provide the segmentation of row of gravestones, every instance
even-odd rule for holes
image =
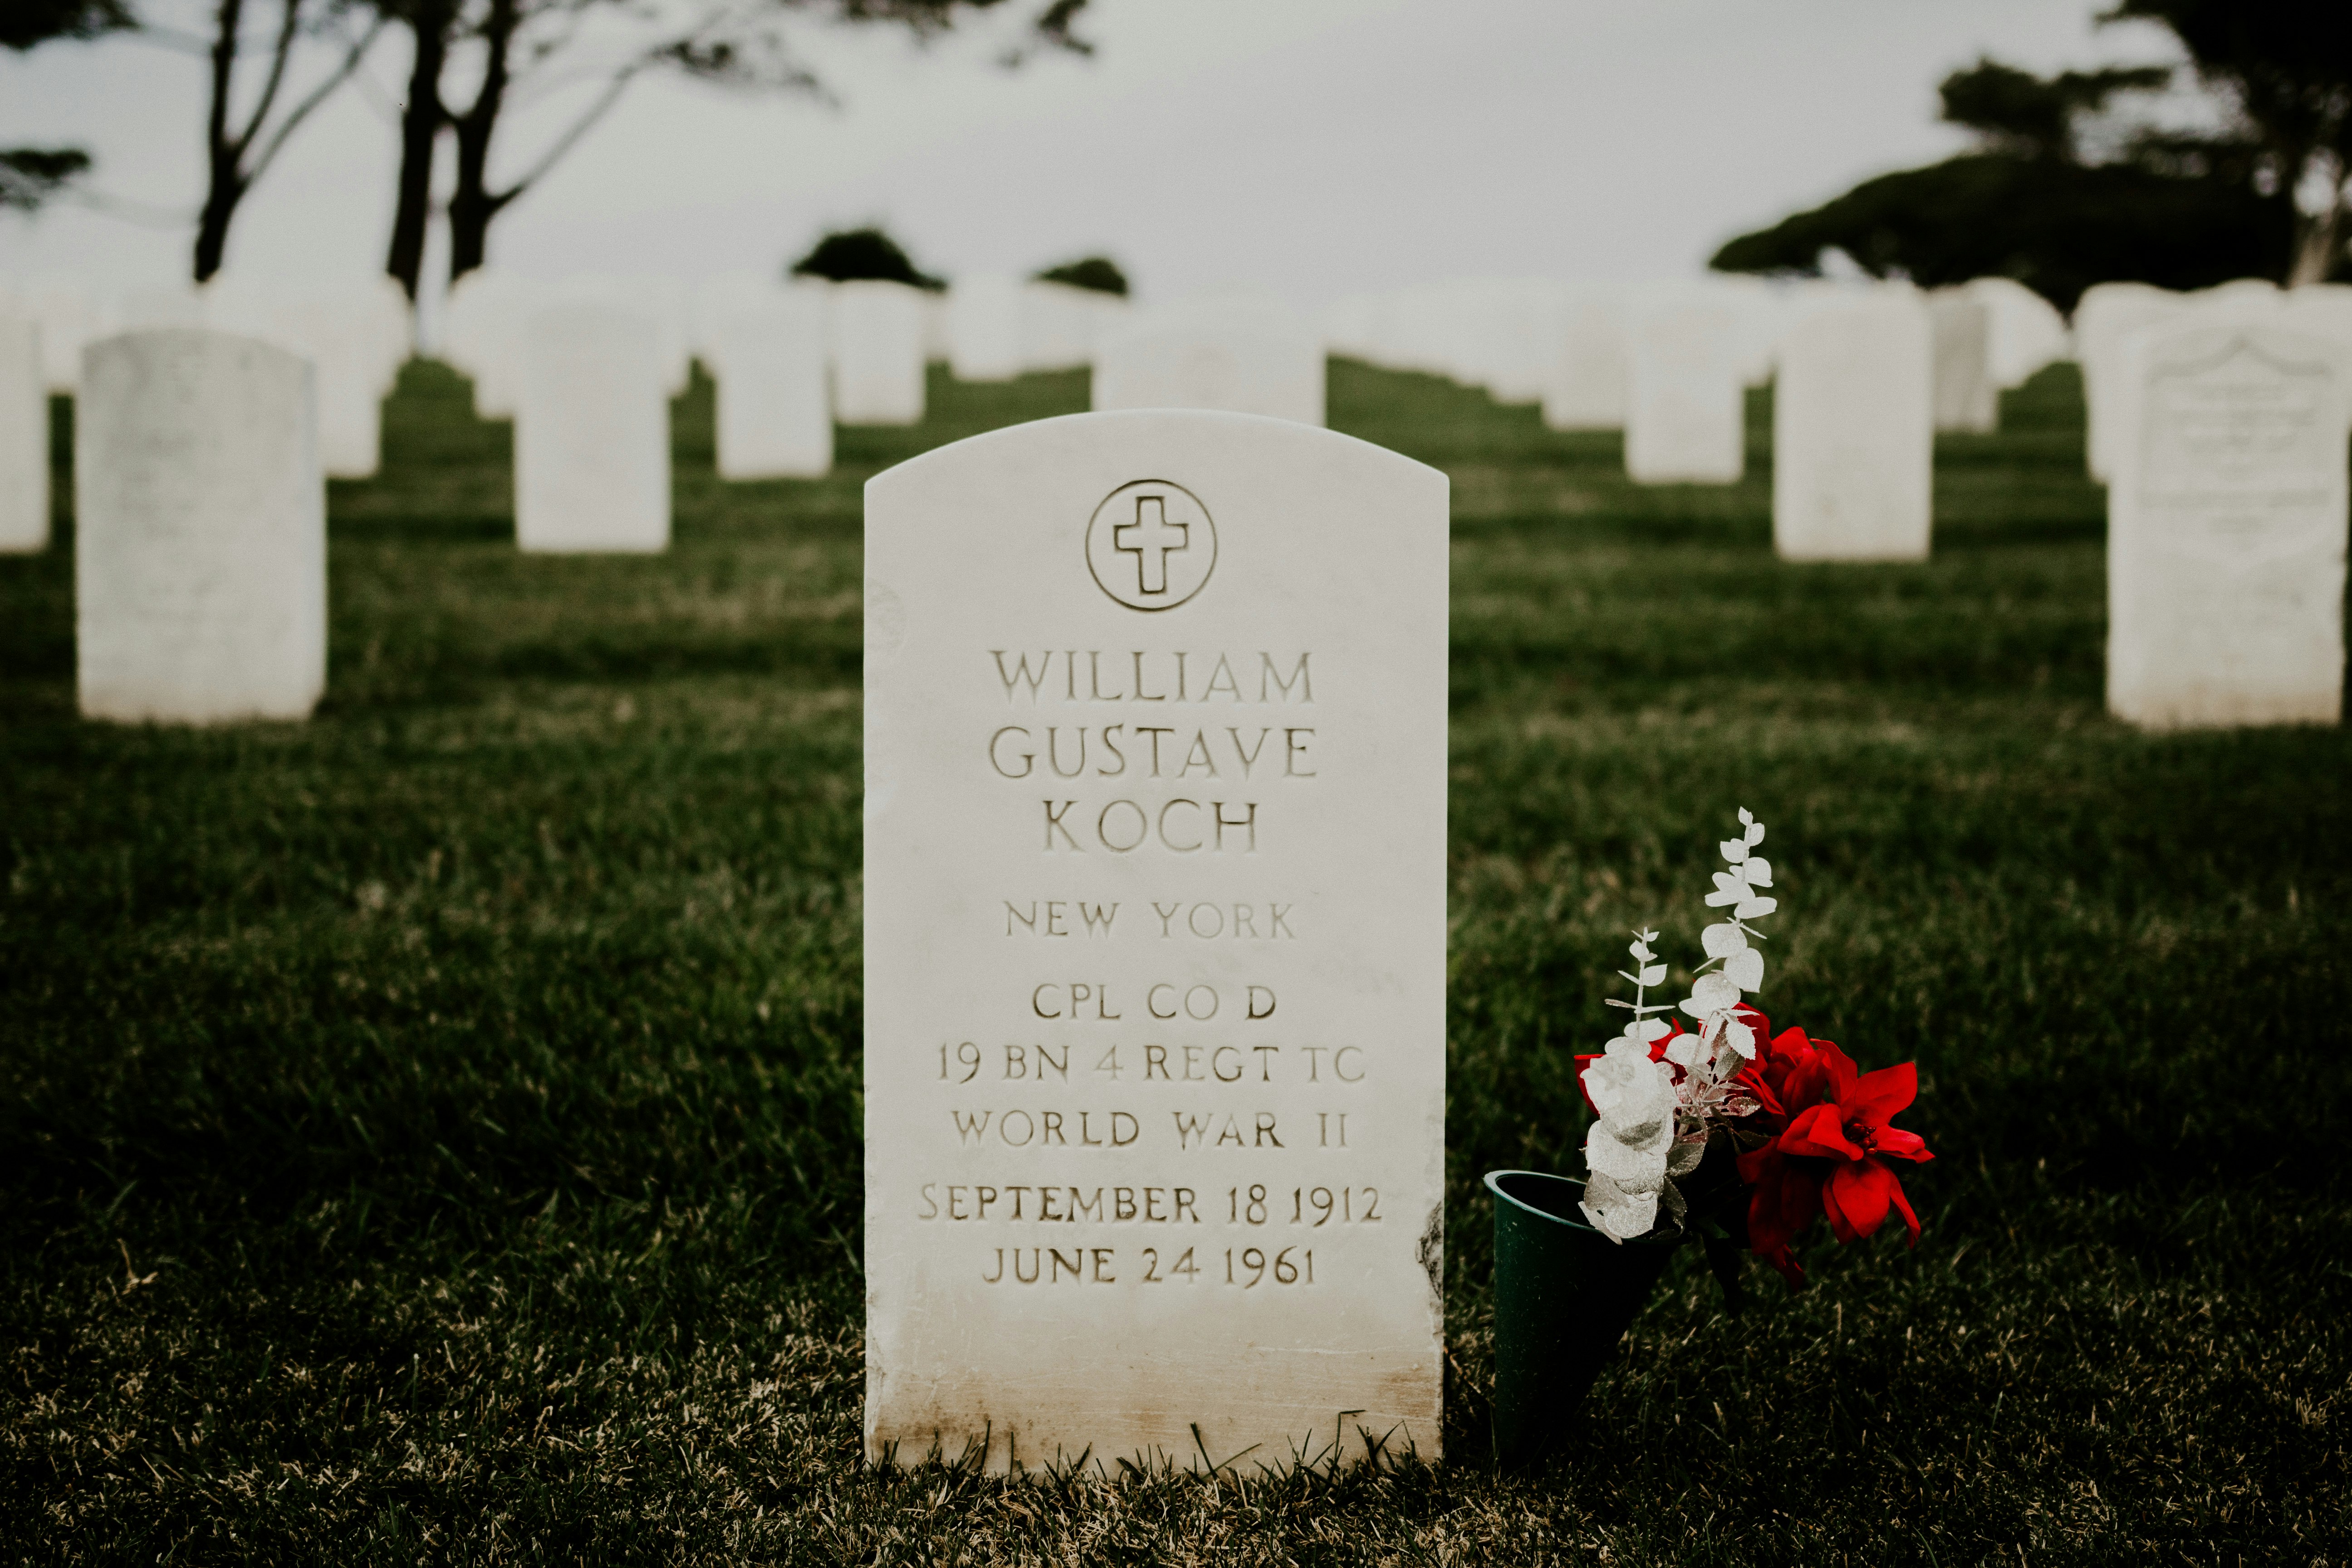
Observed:
[[[2340,704],[2343,508],[2325,457],[2352,323],[2352,291],[2247,283],[2192,296],[2111,285],[2086,295],[2079,330],[2091,398],[2092,464],[2108,476],[2111,514],[2110,706],[2147,725],[2333,720]],[[1932,441],[1938,382],[1968,382],[1971,403],[1993,374],[1939,375],[1947,353],[1981,371],[1992,312],[1979,300],[1883,288],[1813,290],[1759,342],[1777,379],[1773,516],[1780,552],[1796,559],[1915,559],[1927,552]],[[684,378],[684,343],[637,301],[583,290],[529,308],[509,365],[478,362],[478,386],[514,386],[518,541],[532,550],[661,550],[669,532],[667,398]],[[213,493],[170,478],[202,447],[230,488],[299,449],[318,468],[331,375],[366,384],[371,409],[394,356],[381,328],[347,333],[344,351],[280,358],[303,366],[306,431],[193,433],[229,407],[293,405],[238,384],[268,335],[299,351],[306,342],[282,326],[251,334],[134,333],[97,346],[131,355],[135,415],[97,401],[85,414],[85,589],[142,584],[139,562],[108,555],[106,497]],[[886,283],[764,289],[710,314],[700,348],[719,375],[721,439],[829,447],[842,385],[862,381],[884,342],[919,401],[926,357],[918,291]],[[1276,307],[1228,299],[1121,321],[1092,345],[1097,406],[1178,407],[1224,395],[1240,409],[1321,423],[1322,341]],[[1684,293],[1623,313],[1628,466],[1672,472],[1675,426],[1738,427],[1739,395],[1759,340],[1719,289]],[[113,618],[100,615],[85,640],[85,706],[107,716],[206,718],[306,711],[323,680],[322,654],[284,666],[263,696],[213,679],[194,634],[153,637],[159,691],[192,682],[217,697],[125,697],[103,675]],[[47,537],[45,367],[36,323],[0,315],[0,538],[38,549]],[[207,584],[201,551],[133,595],[155,628],[172,624],[173,583]],[[313,605],[287,620],[226,609],[238,647],[299,624],[301,648],[322,647]],[[2180,388],[2252,384],[2281,364],[2305,367],[2221,412],[2185,412]],[[2193,375],[2166,343],[2206,343],[2216,331],[2235,347]],[[172,537],[163,505],[131,523],[142,538]],[[297,532],[316,526],[314,496],[284,518]],[[1597,335],[1582,318],[1554,342]],[[272,583],[277,574],[229,572],[239,582]],[[1647,407],[1670,434],[1642,429]],[[275,495],[304,492],[284,472]],[[316,544],[282,559],[323,559]]]
[[[1324,329],[1335,350],[1385,367],[1433,373],[1484,388],[1503,404],[1539,404],[1547,426],[1560,430],[1620,429],[1640,421],[1645,384],[1672,374],[1694,339],[1707,343],[1706,364],[1727,366],[1744,386],[1759,386],[1770,377],[1778,346],[1798,321],[1817,310],[1853,302],[1867,290],[1857,284],[1724,275],[1695,282],[1643,286],[1520,280],[1480,280],[1345,298],[1331,307]],[[2044,300],[2010,279],[1981,279],[1927,295],[1933,324],[1937,429],[1991,429],[1997,417],[1997,395],[2067,353],[2065,321]],[[1724,464],[1719,437],[1710,445],[1705,468],[1712,478]]]
[[[989,1469],[1123,1462],[1201,1468],[1441,1457],[1443,1410],[1448,482],[1437,470],[1307,423],[1161,408],[1033,422],[953,444],[878,475],[866,489],[863,862],[866,1452],[877,1462],[967,1462]],[[306,711],[324,677],[324,528],[310,363],[249,337],[168,330],[108,338],[85,352],[77,437],[77,611],[84,709],[108,717],[190,719]],[[2109,385],[2136,399],[2114,447],[2117,637],[2168,639],[2151,675],[2258,710],[2270,671],[2235,659],[2250,616],[2275,650],[2326,647],[2339,676],[2352,353],[2277,309],[2153,322],[2122,337]],[[635,346],[657,397],[660,353]]]
[[[1443,1406],[1448,481],[1433,468],[1307,425],[1167,410],[1042,421],[961,442],[882,473],[866,487],[864,839],[865,1453],[875,1463],[1224,1471],[1441,1458]],[[2111,694],[2121,712],[2154,724],[2336,720],[2341,696],[2352,340],[2325,330],[2331,297],[2242,289],[2097,340],[2095,419],[2110,419]],[[1872,500],[1842,462],[1926,479],[1933,321],[1915,297],[1884,290],[1805,314],[1779,342],[1779,487]]]
[[[872,1462],[1057,1471],[1096,1464],[1217,1470],[1440,1458],[1443,1405],[1448,481],[1433,468],[1307,425],[1166,409],[1034,422],[956,444],[882,473],[866,487],[864,846],[866,1454]],[[2340,700],[2352,346],[2298,318],[2326,297],[2184,310],[2118,338],[2103,396],[2129,398],[2112,447],[2113,683],[2154,723],[2335,719]],[[1927,334],[1916,300],[1888,293],[1810,316],[1780,346],[1783,459],[1895,429],[1872,400],[1896,397],[1902,439],[1923,444]]]

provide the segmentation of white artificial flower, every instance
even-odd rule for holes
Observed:
[[[1584,1151],[1588,1178],[1582,1210],[1597,1229],[1621,1242],[1643,1234],[1653,1226],[1675,1142],[1676,1099],[1669,1069],[1649,1059],[1647,1046],[1629,1034],[1612,1040],[1603,1057],[1587,1068],[1583,1076],[1587,1093],[1598,1113],[1589,1131]]]
[[[1585,1198],[1579,1206],[1593,1227],[1619,1243],[1643,1236],[1654,1226],[1660,1191],[1638,1194],[1626,1192],[1606,1174],[1593,1173],[1588,1176]]]
[[[1646,1044],[1622,1035],[1611,1040],[1602,1057],[1586,1068],[1582,1079],[1601,1126],[1618,1140],[1640,1144],[1654,1137],[1658,1127],[1670,1124],[1674,1103],[1671,1075],[1664,1068],[1650,1059]]]

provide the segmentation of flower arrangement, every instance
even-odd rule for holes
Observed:
[[[1759,852],[1766,827],[1742,808],[1740,836],[1719,844],[1727,869],[1717,873],[1706,904],[1729,912],[1700,934],[1705,959],[1678,1010],[1696,1023],[1687,1030],[1671,1006],[1644,1000],[1668,975],[1654,951],[1656,931],[1636,931],[1632,943],[1633,1001],[1609,1000],[1631,1014],[1623,1030],[1601,1054],[1580,1058],[1582,1089],[1595,1115],[1584,1149],[1588,1172],[1582,1212],[1594,1227],[1615,1242],[1698,1233],[1727,1289],[1734,1284],[1739,1240],[1798,1287],[1804,1281],[1792,1247],[1816,1217],[1825,1217],[1841,1244],[1869,1237],[1899,1212],[1915,1247],[1921,1228],[1890,1163],[1930,1160],[1924,1140],[1890,1123],[1916,1096],[1916,1063],[1863,1073],[1838,1046],[1792,1027],[1774,1036],[1767,1018],[1745,999],[1763,986],[1763,933],[1752,923],[1776,912],[1772,867]]]

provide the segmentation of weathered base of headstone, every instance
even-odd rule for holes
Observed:
[[[1020,425],[929,452],[866,486],[865,955],[866,1455],[875,1461],[968,1460],[990,1470],[1132,1462],[1199,1470],[1438,1458],[1441,1439],[1447,481],[1433,469],[1321,427],[1217,412],[1091,414]]]
[[[195,329],[159,329],[104,340],[87,350],[76,419],[76,611],[79,700],[83,714],[97,719],[194,723],[307,717],[324,689],[326,654],[324,487],[316,452],[312,371],[302,359],[260,342]]]

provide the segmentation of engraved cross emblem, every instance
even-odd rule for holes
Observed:
[[[1219,557],[1217,527],[1199,497],[1181,485],[1166,479],[1140,479],[1120,485],[1097,505],[1087,521],[1085,535],[1085,563],[1095,582],[1110,598],[1130,609],[1148,612],[1168,611],[1190,601],[1206,584]]]
[[[1190,526],[1183,522],[1170,522],[1165,516],[1165,498],[1158,495],[1137,496],[1135,521],[1117,523],[1111,531],[1116,551],[1136,556],[1139,593],[1155,596],[1169,591],[1167,555],[1190,549]]]

